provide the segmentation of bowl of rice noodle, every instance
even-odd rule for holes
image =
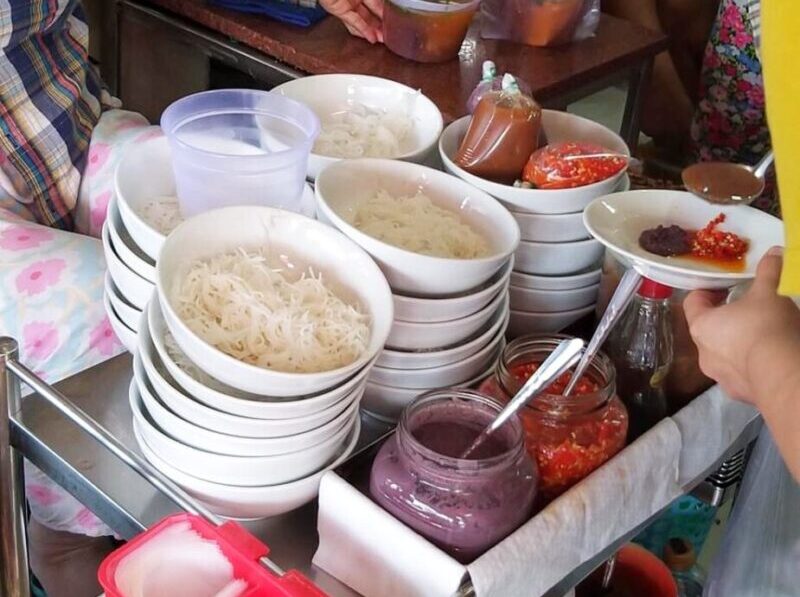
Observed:
[[[167,327],[181,351],[194,363],[202,364],[205,373],[231,387],[252,394],[289,398],[321,392],[343,383],[368,364],[383,347],[393,321],[393,307],[390,289],[383,274],[366,252],[336,230],[305,216],[277,209],[250,206],[225,208],[204,213],[180,224],[165,241],[157,266],[157,294]]]
[[[441,112],[432,101],[418,91],[397,82],[377,77],[347,74],[329,74],[299,78],[276,87],[273,92],[304,103],[317,115],[321,122],[321,130],[309,156],[308,178],[314,181],[324,168],[339,160],[367,157],[395,159],[421,163],[433,153],[443,128]]]
[[[366,250],[378,263],[394,291],[417,296],[439,297],[475,289],[494,276],[516,249],[520,238],[519,226],[509,212],[491,196],[448,174],[417,164],[398,160],[366,159],[339,161],[321,173],[316,183],[317,215],[343,232]]]

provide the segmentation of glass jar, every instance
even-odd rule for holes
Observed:
[[[386,441],[374,460],[370,480],[370,494],[381,507],[462,563],[470,562],[512,532],[530,517],[536,492],[537,475],[535,465],[525,450],[522,427],[517,419],[511,420],[492,435],[467,460],[459,457],[479,434],[502,410],[502,405],[494,399],[470,390],[449,389],[429,392],[419,397],[404,410],[395,434]]]
[[[592,362],[570,397],[561,396],[570,378],[570,372],[566,374],[525,407],[520,414],[526,437],[527,449],[538,465],[540,477],[539,491],[542,502],[547,503],[580,481],[620,451],[625,445],[628,423],[628,415],[624,405],[616,394],[615,371],[612,362],[600,352]],[[514,396],[535,370],[567,336],[554,334],[545,336],[523,336],[509,343],[502,353],[495,374],[482,384],[480,391],[506,402]]]

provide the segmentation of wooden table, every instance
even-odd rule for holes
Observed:
[[[458,59],[439,64],[414,63],[395,55],[381,45],[373,46],[348,34],[338,20],[329,17],[308,30],[212,6],[201,0],[147,0],[142,4],[129,0],[119,0],[123,13],[155,20],[170,28],[174,37],[183,37],[196,52],[208,52],[218,61],[254,72],[256,80],[269,79],[271,83],[305,74],[346,73],[368,74],[392,79],[420,89],[438,105],[448,122],[465,114],[465,102],[479,79],[482,61],[493,59],[501,72],[511,72],[529,83],[536,98],[544,105],[559,108],[617,82],[628,80],[629,89],[622,129],[624,138],[633,145],[638,137],[642,94],[654,57],[668,46],[665,36],[603,14],[596,37],[560,48],[535,48],[515,43],[481,39],[479,18],[474,22],[463,45]],[[128,52],[133,60],[125,60],[124,36],[120,68],[138,69],[136,58],[144,52],[140,42]],[[138,71],[132,81],[142,80]],[[126,90],[124,84],[121,96],[125,99]]]

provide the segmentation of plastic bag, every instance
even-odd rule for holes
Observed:
[[[750,461],[719,552],[713,562],[704,593],[704,597],[796,597],[798,593],[798,572],[800,568],[800,485],[791,476],[768,430],[763,428]]]
[[[467,103],[467,109],[470,114],[474,113],[475,109],[482,98],[488,93],[492,91],[500,91],[502,88],[502,81],[503,77],[497,75],[497,70],[494,62],[488,60],[483,62],[482,71],[482,78],[470,96]],[[524,95],[531,96],[531,91],[530,86],[518,77],[516,80],[520,90]]]
[[[538,145],[542,112],[538,104],[530,97],[521,92],[514,77],[508,74],[503,77],[502,90],[486,93],[478,104],[454,160],[460,167],[477,176],[492,180],[511,183],[519,177],[528,158]]]
[[[627,161],[621,157],[590,157],[582,158],[578,156],[609,153],[609,150],[598,144],[586,142],[561,142],[548,145],[533,153],[524,168],[523,180],[540,189],[563,189],[589,185],[612,177],[626,167]]]
[[[600,0],[483,0],[481,5],[482,19],[481,31],[482,37],[489,39],[505,39],[533,46],[555,46],[585,39],[594,35],[598,27],[600,15]]]

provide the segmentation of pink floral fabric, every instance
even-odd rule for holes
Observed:
[[[20,343],[20,359],[46,381],[55,382],[118,355],[125,350],[111,328],[102,300],[106,267],[99,237],[114,190],[114,171],[126,147],[143,136],[160,130],[150,126],[141,115],[113,109],[103,114],[93,133],[85,175],[82,181],[76,213],[77,234],[44,227],[36,223],[28,208],[0,188],[0,330],[0,334],[15,337]],[[94,536],[111,535],[112,531],[84,506],[40,471],[26,461],[26,491],[32,514],[39,522],[53,529]]]

